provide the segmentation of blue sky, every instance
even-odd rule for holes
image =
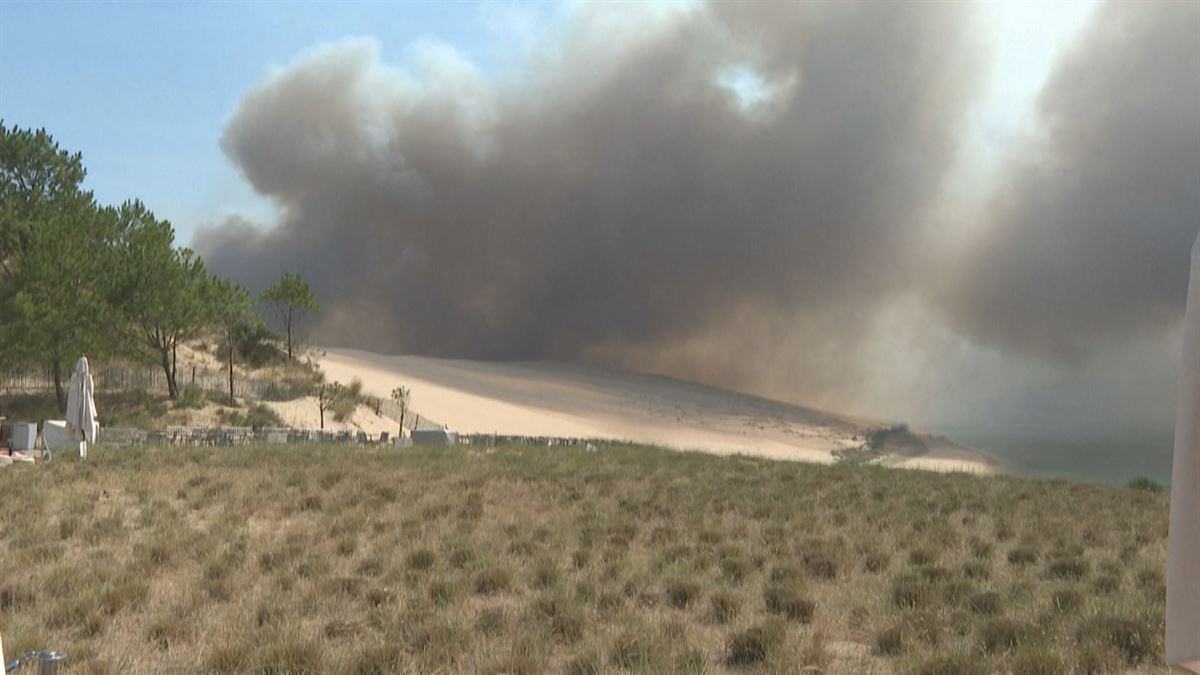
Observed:
[[[413,45],[431,41],[450,44],[486,74],[518,66],[523,42],[533,40],[563,5],[555,3],[486,2],[255,2],[251,3],[63,2],[53,3],[0,1],[0,115],[9,126],[44,127],[67,149],[82,152],[89,171],[87,185],[104,204],[136,197],[175,224],[180,243],[189,243],[196,228],[235,213],[266,224],[273,220],[273,207],[249,188],[219,149],[219,137],[241,96],[274,68],[283,67],[314,46],[357,35],[376,38],[386,63],[406,64]],[[1001,0],[984,0],[976,4],[983,38],[994,42],[991,81],[976,110],[976,125],[964,150],[963,182],[985,182],[989,167],[1026,124],[1029,106],[1055,57],[1089,12],[1094,0],[1048,3]]]
[[[413,43],[434,39],[452,44],[486,73],[503,63],[501,35],[510,35],[540,11],[536,7],[489,3],[295,2],[215,3],[91,2],[31,3],[0,1],[0,115],[8,126],[45,127],[65,149],[82,152],[89,172],[87,184],[104,204],[136,197],[176,225],[181,243],[189,242],[196,226],[236,212],[265,221],[272,209],[246,186],[219,148],[219,137],[240,96],[274,67],[283,66],[314,45],[351,36],[371,36],[379,39],[385,61],[402,62]]]

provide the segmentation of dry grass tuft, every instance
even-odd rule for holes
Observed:
[[[1002,477],[987,478],[854,466],[816,466],[613,445],[594,455],[568,448],[408,449],[288,447],[101,449],[87,465],[69,462],[0,471],[0,494],[22,509],[0,509],[0,606],[9,652],[55,647],[72,654],[66,673],[331,673],[335,675],[418,672],[535,673],[978,673],[1161,672],[1167,492]]]

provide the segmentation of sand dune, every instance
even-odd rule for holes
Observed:
[[[330,379],[346,383],[359,377],[365,392],[385,397],[400,384],[411,389],[413,409],[460,432],[608,438],[723,454],[740,453],[773,458],[823,462],[833,462],[833,452],[861,445],[864,435],[880,424],[663,377],[613,371],[558,363],[498,363],[382,355],[350,349],[325,349],[319,363]],[[885,463],[902,466],[969,471],[993,471],[999,467],[990,458],[939,438],[920,455],[885,457]]]

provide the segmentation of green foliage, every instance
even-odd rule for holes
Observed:
[[[400,406],[400,432],[402,433],[404,423],[407,411],[409,409],[411,398],[411,392],[408,387],[400,386],[393,389],[391,393],[391,398]]]
[[[229,313],[248,315],[249,297],[243,291],[232,296],[209,277],[201,261],[187,248],[176,248],[171,223],[156,218],[140,201],[129,201],[116,208],[98,206],[81,185],[86,173],[80,155],[61,150],[48,133],[0,126],[0,316],[0,365],[37,364],[53,372],[62,406],[62,381],[77,356],[130,356],[162,366],[171,399],[180,395],[175,375],[175,354],[178,343],[197,337],[216,321],[227,325]]]
[[[116,346],[110,324],[115,293],[112,242],[117,234],[112,210],[97,208],[91,194],[80,187],[86,174],[80,155],[62,150],[44,130],[35,131],[6,127],[0,121],[0,316],[0,365],[35,362],[53,372],[59,394],[58,407],[65,405],[61,384],[71,364],[82,352],[97,355],[111,352]]]
[[[218,418],[223,425],[258,428],[271,427],[284,427],[284,422],[273,409],[262,403],[251,406],[245,413],[237,410],[221,410],[218,414]]]
[[[339,422],[346,422],[351,418],[360,403],[366,402],[367,398],[362,395],[362,381],[355,377],[348,386],[335,381],[320,387],[318,395],[322,416],[326,410],[332,412],[335,420]]]
[[[227,364],[230,404],[234,403],[234,365],[238,336],[247,330],[251,330],[260,321],[252,311],[249,293],[239,285],[224,279],[215,279],[208,282],[204,291],[204,300],[207,305],[204,312],[219,329]]]
[[[259,321],[255,321],[244,324],[238,328],[235,338],[237,356],[245,365],[255,369],[279,363],[283,355],[277,347],[278,336]]]
[[[284,273],[277,283],[263,290],[259,296],[259,300],[272,306],[285,326],[287,352],[289,360],[293,358],[293,349],[294,345],[293,332],[294,327],[305,311],[316,312],[319,307],[308,285],[299,275]]]
[[[318,389],[318,402],[320,414],[320,424],[322,429],[324,429],[324,416],[326,411],[331,409],[334,403],[344,398],[344,386],[335,381],[329,384],[321,384]]]
[[[341,388],[333,398],[329,404],[328,408],[333,414],[335,420],[339,422],[345,422],[351,418],[357,406],[357,401],[355,397],[351,396],[345,388]]]
[[[175,409],[201,409],[207,404],[208,400],[203,390],[194,386],[188,386],[183,388],[181,394],[174,404]]]
[[[202,262],[190,249],[174,247],[174,230],[168,221],[158,219],[138,201],[124,203],[116,212],[120,234],[117,245],[122,322],[128,333],[127,343],[133,354],[160,365],[166,375],[169,395],[174,399],[180,394],[175,375],[174,352],[179,343],[198,336],[213,320],[212,283]]]
[[[1149,478],[1142,477],[1133,480],[1128,483],[1128,487],[1154,493],[1158,493],[1163,491],[1163,487]]]
[[[74,211],[91,206],[91,195],[79,189],[86,175],[81,155],[62,150],[45,130],[20,129],[15,125],[8,129],[0,119],[0,274],[10,278],[20,266],[23,258],[34,242],[34,232],[44,223],[63,211]]]

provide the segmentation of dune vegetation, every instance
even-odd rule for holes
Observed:
[[[39,647],[67,650],[69,673],[230,673],[551,672],[980,673],[1161,672],[1168,498],[1162,491],[1024,479],[892,470],[872,466],[804,464],[613,445],[591,454],[575,448],[504,447],[400,450],[341,446],[212,448],[100,449],[86,465],[66,459],[0,471],[0,612],[9,656]]]

